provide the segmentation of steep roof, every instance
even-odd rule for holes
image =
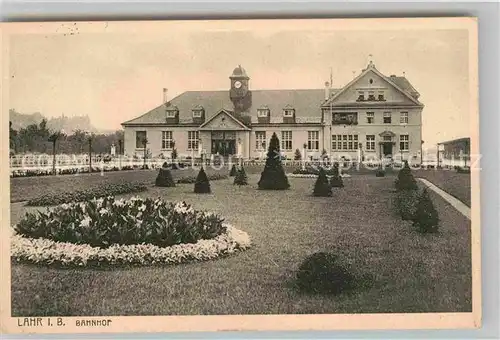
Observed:
[[[252,123],[257,123],[257,109],[267,105],[270,111],[270,123],[281,123],[283,120],[283,114],[282,110],[288,105],[294,108],[297,123],[321,123],[321,105],[324,101],[325,89],[291,89],[289,90],[252,90],[252,106],[245,114],[251,117]],[[233,112],[234,108],[229,96],[229,91],[187,91],[172,99],[169,103],[178,107],[179,113],[179,124],[193,124],[192,113],[193,108],[201,105],[205,110],[206,121],[208,120],[222,109]],[[165,124],[165,116],[166,106],[163,104],[136,118],[122,123],[123,125],[160,124]],[[334,94],[336,90],[332,90]]]

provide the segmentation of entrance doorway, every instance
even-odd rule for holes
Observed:
[[[227,140],[215,139],[217,140],[212,140],[212,143],[211,154],[218,154],[225,157],[236,154],[236,141],[234,140]]]
[[[211,136],[211,154],[215,155],[216,154],[226,157],[232,155],[236,155],[236,133],[233,131],[212,131]]]
[[[392,142],[386,142],[382,144],[382,152],[384,157],[391,156],[392,156],[393,150],[393,146]]]

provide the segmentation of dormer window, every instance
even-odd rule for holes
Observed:
[[[267,117],[269,112],[269,110],[267,109],[259,109],[257,113],[258,117]]]
[[[177,115],[179,110],[178,110],[177,106],[173,105],[175,106],[171,106],[167,107],[166,113],[166,117],[169,118],[176,118]]]
[[[263,118],[268,117],[270,112],[269,108],[266,105],[262,105],[257,111],[257,116]]]
[[[286,105],[283,109],[283,117],[293,117],[294,115],[295,110],[294,109],[291,105]]]
[[[378,100],[381,101],[385,101],[385,95],[384,91],[379,91],[378,94]]]
[[[192,110],[192,114],[193,118],[201,118],[203,117],[204,109],[201,105],[196,105]]]

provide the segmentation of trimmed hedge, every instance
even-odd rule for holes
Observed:
[[[147,190],[146,184],[138,183],[123,183],[119,184],[107,184],[87,189],[74,191],[75,192],[57,193],[58,194],[49,193],[30,200],[27,203],[28,206],[42,206],[57,205],[66,203],[79,202],[101,197],[118,195],[120,194],[135,193]]]
[[[185,177],[180,177],[177,181],[178,184],[192,184],[196,182],[197,176],[187,176]],[[230,177],[229,176],[218,173],[214,173],[216,174],[208,175],[207,176],[207,177],[209,181],[218,180],[228,179]]]
[[[331,294],[335,295],[347,290],[354,288],[355,284],[355,279],[347,267],[339,259],[337,255],[330,253],[321,252],[313,254],[305,259],[299,268],[296,275],[297,285],[300,290],[309,293],[314,293]]]
[[[172,177],[172,175],[169,169],[165,169],[161,168],[159,172],[155,181],[155,185],[159,187],[175,187],[175,182]]]

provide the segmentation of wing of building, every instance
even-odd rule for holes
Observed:
[[[307,157],[318,158],[323,153],[336,157],[374,159],[389,155],[418,160],[421,154],[422,104],[419,100],[419,94],[405,77],[382,75],[371,62],[359,75],[341,89],[334,89],[326,82],[324,88],[287,90],[251,90],[250,78],[241,66],[236,67],[229,78],[229,89],[225,91],[187,91],[169,101],[165,99],[161,105],[134,119],[122,123],[125,131],[124,153],[143,155],[145,146],[153,157],[163,154],[168,157],[174,146],[179,155],[192,156],[216,154],[226,156],[232,155],[250,159],[263,157],[272,134],[276,133],[281,143],[281,150],[284,155],[292,159],[296,149],[302,150],[305,145]]]

